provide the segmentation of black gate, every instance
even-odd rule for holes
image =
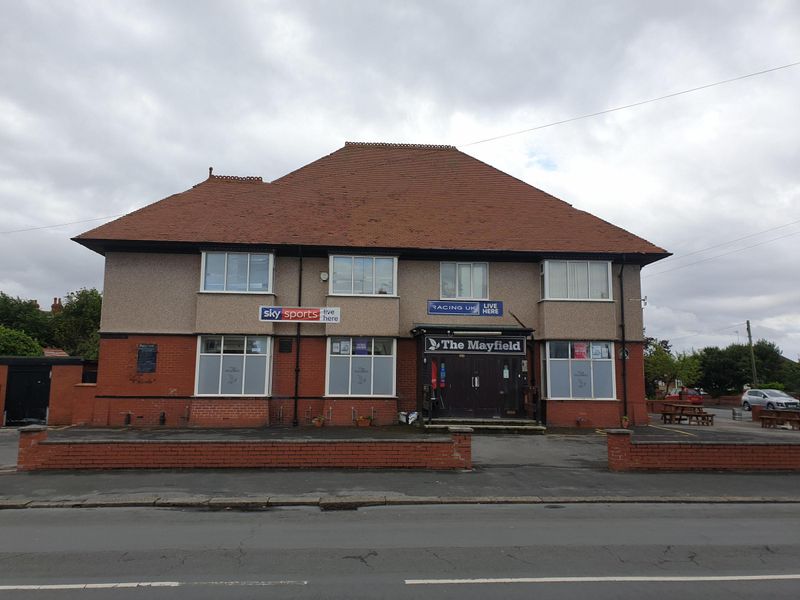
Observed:
[[[46,423],[50,389],[50,366],[9,366],[5,406],[7,425],[15,425],[37,423]]]

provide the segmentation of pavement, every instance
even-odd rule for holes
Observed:
[[[542,436],[502,435],[473,435],[473,470],[460,472],[387,470],[144,470],[15,472],[17,433],[14,429],[0,429],[0,508],[117,507],[187,507],[211,510],[260,510],[278,506],[314,506],[328,511],[380,505],[621,503],[800,503],[800,473],[758,472],[638,472],[616,473],[608,471],[605,433],[599,430],[556,431]],[[730,409],[708,409],[716,415],[714,426],[662,425],[654,420],[650,427],[635,427],[633,439],[800,443],[800,431],[764,430],[756,422],[732,420]],[[120,430],[101,434],[154,439],[177,432]],[[69,428],[51,430],[50,436],[101,435]],[[275,429],[244,433],[250,437],[279,436]],[[370,437],[397,435],[393,430],[369,430]],[[320,433],[303,428],[287,435],[314,436]],[[217,431],[210,435],[219,440],[235,434]],[[346,435],[327,427],[325,435]],[[179,432],[180,436],[197,436],[197,432]]]

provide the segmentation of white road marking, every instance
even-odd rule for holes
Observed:
[[[31,591],[68,590],[83,589],[87,590],[96,589],[110,589],[164,587],[209,586],[268,586],[291,585],[307,585],[308,581],[282,580],[276,581],[218,581],[198,582],[158,581],[91,583],[63,584],[21,585],[0,585],[0,591]]]
[[[800,574],[778,574],[774,575],[747,575],[715,576],[616,576],[594,577],[551,577],[529,578],[495,578],[473,579],[431,579],[405,580],[405,585],[445,585],[468,584],[505,584],[528,583],[539,584],[562,583],[591,583],[614,582],[701,582],[730,581],[764,581],[787,580],[800,580]]]

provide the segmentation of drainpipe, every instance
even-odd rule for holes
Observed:
[[[623,278],[625,262],[625,256],[623,253],[619,276],[620,298],[620,307],[622,360],[623,399],[623,416],[628,416],[628,389],[627,366],[626,330],[625,315],[625,299]]]
[[[299,425],[298,412],[299,391],[300,361],[301,327],[300,321],[296,325],[296,332],[295,349],[296,355],[293,406],[294,406],[292,426],[296,427]],[[302,307],[302,287],[303,265],[302,247],[298,247],[299,261],[298,290],[298,300],[297,304],[298,308]]]

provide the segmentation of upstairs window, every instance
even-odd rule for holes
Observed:
[[[341,256],[331,256],[331,293],[345,295],[396,295],[396,257]]]
[[[442,299],[488,299],[488,263],[481,263],[442,262],[440,269],[440,293]]]
[[[542,265],[543,299],[588,300],[611,300],[611,263],[606,261],[545,261]]]
[[[203,271],[202,290],[216,292],[261,293],[271,293],[272,289],[271,275],[272,269],[272,255],[265,253],[210,252],[204,252],[203,257]]]

